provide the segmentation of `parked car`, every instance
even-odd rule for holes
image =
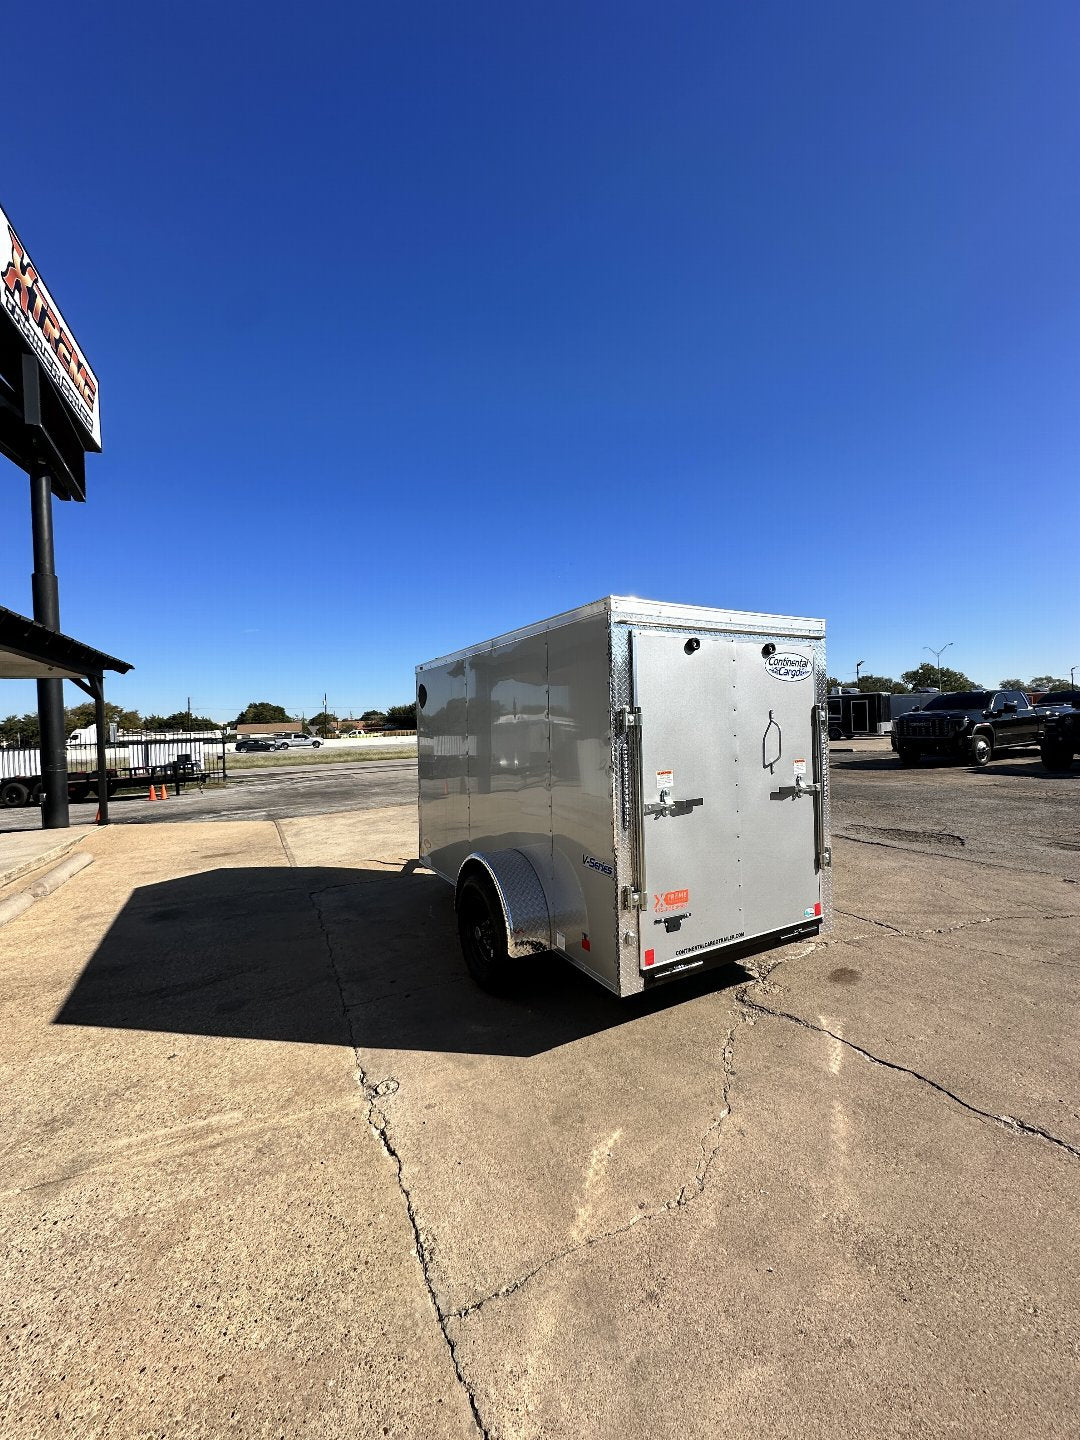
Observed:
[[[893,725],[891,743],[902,764],[917,764],[923,752],[968,759],[976,767],[985,767],[995,755],[1007,750],[1040,745],[1047,715],[1052,712],[1043,706],[1033,707],[1021,690],[951,692],[934,696],[922,706],[897,718]]]
[[[319,739],[307,734],[297,734],[293,735],[282,735],[274,738],[273,747],[280,751],[298,747],[309,747],[315,749],[319,748],[323,742]]]
[[[237,753],[260,751],[272,751],[276,748],[275,743],[269,740],[249,737],[242,737],[237,740],[235,748]]]

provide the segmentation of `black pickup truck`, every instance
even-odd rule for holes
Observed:
[[[1048,708],[1041,745],[1041,756],[1044,767],[1052,771],[1068,771],[1072,766],[1074,758],[1080,751],[1080,690],[1070,690],[1062,692],[1053,692],[1043,697],[1041,705]]]
[[[1023,692],[1014,690],[952,692],[933,696],[926,704],[899,717],[892,723],[891,744],[903,764],[916,764],[925,752],[967,760],[977,767],[985,767],[996,754],[1012,749],[1040,746],[1046,718],[1051,712],[1048,708],[1032,706]]]

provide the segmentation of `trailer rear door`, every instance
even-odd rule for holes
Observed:
[[[821,844],[819,728],[816,721],[813,650],[777,640],[771,654],[763,654],[763,644],[713,635],[634,630],[632,641],[635,704],[640,712],[640,811],[643,903],[639,921],[642,969],[690,963],[709,951],[753,937],[813,923],[821,914],[818,854]]]

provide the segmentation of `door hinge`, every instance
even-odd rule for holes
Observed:
[[[636,707],[623,706],[615,713],[615,726],[616,734],[622,735],[632,728],[640,727],[640,709]]]

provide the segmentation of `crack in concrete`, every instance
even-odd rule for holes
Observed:
[[[675,1197],[652,1209],[641,1212],[622,1224],[564,1248],[547,1257],[531,1269],[478,1300],[449,1313],[448,1318],[462,1320],[476,1313],[493,1301],[512,1295],[539,1274],[559,1262],[624,1234],[636,1226],[657,1219],[686,1208],[704,1193],[709,1173],[721,1147],[725,1122],[731,1114],[731,1093],[734,1074],[735,1037],[740,1024],[747,1023],[747,1017],[740,1014],[729,1028],[721,1054],[723,1067],[722,1105],[719,1114],[711,1121],[699,1140],[701,1155],[692,1180],[681,1187]]]
[[[973,927],[1011,921],[1021,922],[1071,920],[1080,919],[1080,914],[1007,914],[978,917],[947,925],[909,930],[872,917],[837,909],[836,913],[874,927],[881,928],[905,938],[924,939],[936,936],[948,936]],[[839,943],[852,943],[860,937],[854,937],[849,941]]]
[[[898,850],[903,853],[919,855],[957,864],[965,864],[1006,871],[1010,875],[1024,874],[1039,875],[1062,880],[1066,883],[1076,883],[1052,870],[1029,866],[1021,866],[998,861],[953,853],[945,854],[940,850],[920,849],[912,845],[901,845],[896,843],[845,834],[833,831],[833,841]]]
[[[387,1080],[373,1085],[369,1080],[361,1056],[361,1050],[345,996],[344,981],[338,964],[333,941],[318,896],[337,886],[306,892],[323,937],[354,1059],[357,1083],[367,1105],[367,1124],[394,1167],[398,1188],[403,1198],[423,1281],[458,1382],[464,1391],[476,1427],[483,1440],[492,1440],[492,1433],[481,1416],[476,1395],[465,1375],[455,1345],[448,1328],[448,1317],[440,1302],[431,1277],[428,1248],[424,1240],[410,1190],[405,1182],[402,1159],[388,1132],[386,1117],[376,1103],[378,1097],[396,1092],[397,1080]],[[291,865],[295,866],[295,860],[279,827],[282,842]]]
[[[744,987],[739,996],[739,1003],[756,1013],[768,1017],[784,1020],[816,1033],[827,1036],[859,1055],[868,1063],[909,1076],[937,1092],[972,1114],[1017,1134],[1043,1139],[1076,1158],[1080,1158],[1079,1148],[1039,1127],[1012,1116],[995,1114],[970,1103],[944,1085],[912,1068],[876,1055],[834,1031],[787,1011],[775,1010],[746,996]]]

